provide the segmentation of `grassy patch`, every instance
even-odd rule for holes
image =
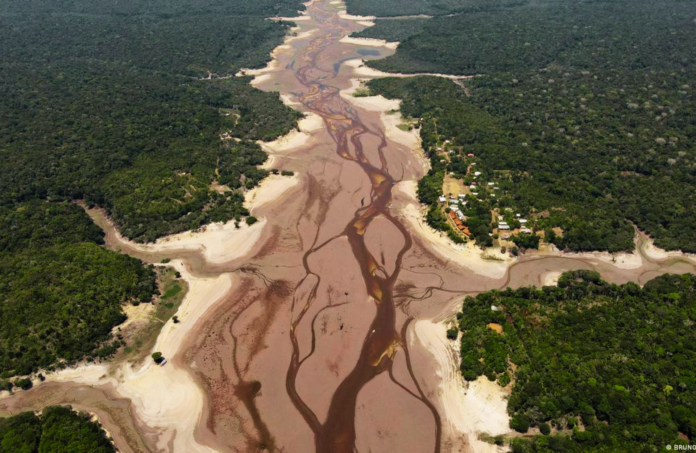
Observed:
[[[362,87],[357,89],[356,89],[354,93],[353,92],[353,97],[367,97],[371,96],[369,88]]]
[[[153,302],[155,308],[146,322],[141,322],[127,327],[121,332],[127,345],[116,357],[116,362],[127,361],[134,363],[140,362],[149,356],[163,327],[177,312],[188,291],[188,283],[177,276],[178,272],[173,268],[160,266],[157,270],[159,286],[162,296]]]

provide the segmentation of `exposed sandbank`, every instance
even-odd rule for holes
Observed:
[[[415,73],[411,74],[399,73],[389,73],[368,67],[364,64],[364,60],[360,59],[353,59],[355,60],[350,60],[344,63],[344,65],[352,67],[354,69],[354,73],[357,77],[370,78],[383,78],[390,77],[401,78],[423,76],[429,76],[440,77],[455,80],[471,79],[476,76],[466,76],[437,73]]]
[[[416,235],[424,239],[445,259],[452,260],[465,267],[479,274],[494,278],[502,278],[507,270],[508,266],[517,260],[508,255],[500,253],[500,248],[491,248],[483,251],[470,242],[465,245],[458,245],[453,242],[443,233],[436,231],[425,223],[425,208],[417,201],[417,181],[401,181],[394,187],[393,194],[395,200],[399,200],[401,208],[399,215],[406,219]],[[380,113],[380,117],[387,137],[410,148],[426,172],[430,163],[422,152],[420,135],[418,130],[404,131],[397,127],[404,122],[399,112],[401,100],[388,100],[382,96],[355,97],[352,95],[361,84],[360,79],[352,79],[350,88],[340,91],[343,98],[363,109]],[[484,255],[496,259],[483,259]]]
[[[643,236],[639,242],[638,246],[641,252],[649,259],[660,260],[671,258],[682,258],[690,261],[696,263],[696,254],[687,253],[680,251],[667,251],[654,245],[654,240],[643,235]]]
[[[254,210],[273,202],[279,199],[281,195],[288,192],[298,185],[299,181],[297,176],[287,177],[289,176],[271,175],[263,180],[260,185],[245,194],[245,204],[252,214],[254,214]]]
[[[492,248],[483,252],[471,242],[464,245],[455,244],[443,233],[435,230],[424,222],[424,208],[417,200],[417,181],[403,181],[396,185],[393,192],[396,198],[403,204],[399,215],[408,222],[411,229],[417,235],[427,241],[431,248],[446,260],[450,260],[473,271],[478,274],[496,279],[503,278],[510,264],[517,260],[506,254],[502,254],[498,248]],[[485,255],[496,259],[483,259]]]
[[[189,284],[189,290],[176,314],[182,322],[176,324],[170,321],[163,327],[154,349],[161,352],[170,363],[161,367],[148,359],[142,367],[136,369],[127,362],[112,370],[110,364],[86,364],[47,375],[47,382],[73,382],[92,386],[107,384],[112,385],[118,395],[131,400],[138,419],[159,433],[157,446],[162,450],[182,452],[212,452],[216,450],[200,444],[194,438],[194,431],[202,415],[204,404],[204,394],[187,371],[177,364],[177,356],[182,350],[182,346],[200,318],[228,293],[232,285],[232,279],[228,273],[211,279],[192,276],[180,260],[171,262]]]
[[[299,121],[297,129],[293,130],[288,134],[270,142],[264,142],[260,141],[256,142],[271,156],[276,155],[286,155],[292,151],[296,150],[303,147],[308,144],[312,136],[312,132],[324,127],[324,120],[318,115],[308,111],[303,119]],[[284,103],[286,101],[292,102],[291,98],[283,98]]]
[[[498,435],[510,432],[507,409],[506,390],[482,376],[476,381],[466,384],[459,370],[460,360],[458,341],[451,341],[446,338],[446,327],[443,323],[425,319],[416,321],[409,339],[410,344],[418,342],[425,349],[431,353],[437,364],[436,373],[440,380],[437,395],[446,437],[457,439],[465,435],[468,446],[473,453],[481,453],[498,452],[497,447],[479,439],[479,434]]]
[[[543,286],[558,286],[558,282],[561,275],[562,275],[563,271],[554,271],[552,272],[548,272],[542,275],[541,280],[543,282]]]
[[[397,49],[400,43],[398,42],[389,42],[383,39],[361,38],[350,37],[346,36],[340,40],[341,43],[352,44],[366,46],[378,47],[382,47],[393,50]],[[359,22],[362,25],[374,25],[374,23],[368,22],[369,23]]]
[[[344,10],[338,12],[338,14],[341,19],[361,22],[362,21],[373,21],[377,19],[377,17],[375,16],[358,16],[349,14]]]
[[[138,251],[146,253],[153,253],[184,250],[201,252],[207,261],[211,263],[222,263],[230,261],[249,252],[260,236],[266,223],[263,218],[250,227],[244,222],[240,222],[239,227],[235,226],[235,221],[224,223],[215,223],[204,226],[200,231],[189,231],[158,239],[155,243],[141,244],[125,239],[117,232],[119,241]]]

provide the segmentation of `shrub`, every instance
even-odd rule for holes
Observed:
[[[447,332],[447,338],[451,340],[455,340],[457,338],[459,330],[458,332],[458,330],[455,326],[454,328],[448,329]]]
[[[530,425],[530,421],[527,415],[519,414],[512,417],[510,421],[510,427],[516,431],[525,434],[529,429]]]
[[[156,352],[152,354],[152,359],[153,359],[155,363],[159,364],[163,362],[164,360],[164,358],[161,352]]]
[[[16,381],[15,384],[17,387],[21,388],[26,391],[27,390],[31,389],[33,386],[33,384],[31,380],[27,378],[23,378]]]

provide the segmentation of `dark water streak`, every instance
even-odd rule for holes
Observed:
[[[323,118],[336,145],[336,153],[344,159],[352,161],[359,165],[371,182],[371,193],[369,203],[363,204],[341,234],[318,246],[314,244],[302,258],[306,275],[297,287],[313,279],[313,285],[305,301],[293,300],[293,308],[303,302],[303,310],[291,324],[290,335],[293,351],[286,379],[286,390],[293,403],[313,432],[317,453],[354,453],[356,449],[355,415],[358,394],[363,387],[381,373],[388,372],[393,382],[412,396],[425,404],[432,413],[436,427],[435,453],[440,452],[441,422],[435,406],[428,401],[415,378],[411,365],[406,343],[403,339],[409,323],[403,326],[401,333],[397,332],[394,287],[398,279],[403,258],[412,245],[412,239],[406,228],[387,211],[392,199],[392,187],[396,182],[390,174],[384,150],[388,145],[383,132],[370,130],[362,121],[351,105],[340,97],[339,89],[324,84],[325,76],[318,78],[311,75],[313,71],[327,72],[317,67],[317,55],[352,31],[348,23],[317,5],[309,10],[325,33],[313,40],[305,51],[297,57],[295,76],[300,83],[308,89],[308,93],[300,97],[300,101],[305,107]],[[309,267],[309,257],[337,237],[347,238],[354,256],[359,264],[367,291],[375,303],[377,311],[362,346],[359,358],[353,369],[342,381],[333,394],[324,424],[302,399],[296,389],[296,379],[301,366],[315,351],[315,336],[312,328],[312,347],[308,355],[301,359],[296,331],[315,299],[322,279]],[[405,241],[397,256],[395,270],[391,275],[374,258],[365,244],[365,233],[371,222],[380,215],[396,226]],[[393,357],[400,347],[406,355],[408,371],[419,393],[413,393],[393,378]],[[379,168],[370,162],[364,153],[361,138],[367,135],[378,137]]]

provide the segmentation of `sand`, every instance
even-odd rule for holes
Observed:
[[[169,264],[175,266],[189,286],[189,290],[177,313],[180,323],[168,322],[162,329],[154,349],[162,353],[168,362],[163,368],[148,359],[140,369],[135,369],[129,364],[122,364],[116,370],[105,364],[83,364],[47,375],[47,382],[73,383],[92,386],[109,385],[115,389],[116,394],[131,401],[139,421],[158,432],[157,447],[162,450],[182,452],[209,452],[218,451],[197,442],[194,433],[202,416],[205,400],[203,391],[185,368],[181,366],[179,357],[185,343],[200,320],[231,290],[233,281],[232,274],[222,274],[215,277],[198,277],[190,273],[183,260],[174,260]],[[188,250],[200,252],[208,263],[224,263],[247,254],[259,239],[267,223],[262,217],[255,225],[249,227],[243,222],[238,229],[233,222],[212,224],[197,232],[187,232],[163,238],[152,244],[137,244],[118,235],[119,242],[128,248],[147,253]],[[282,195],[286,195],[298,185],[298,177],[274,176],[267,178],[257,187],[246,194],[245,205],[252,213],[271,204]],[[262,144],[268,151],[281,153],[302,145],[307,139],[309,133],[322,127],[324,121],[316,115],[310,114],[300,122],[299,130],[274,142]],[[124,325],[139,321],[148,311],[148,304],[142,304],[138,307],[126,308],[130,316]],[[256,73],[275,70],[273,62],[265,70],[253,71]]]
[[[558,282],[561,275],[562,275],[563,271],[553,271],[543,274],[541,277],[542,282],[543,286],[558,286]]]
[[[616,281],[656,274],[672,268],[644,261],[639,269],[622,269],[601,257],[533,256],[512,259],[492,249],[485,252],[501,261],[486,260],[474,245],[459,246],[424,224],[424,209],[416,200],[416,182],[430,165],[423,155],[417,131],[400,131],[401,115],[388,113],[400,104],[380,97],[354,98],[350,95],[363,76],[394,76],[361,68],[359,59],[347,62],[349,70],[333,73],[333,62],[342,61],[351,50],[346,43],[331,44],[371,19],[340,14],[356,23],[319,22],[324,13],[297,20],[296,34],[272,52],[273,61],[265,68],[249,72],[260,89],[282,92],[283,102],[300,110],[309,110],[297,97],[313,89],[322,97],[310,108],[324,113],[335,135],[328,134],[323,118],[310,113],[292,134],[261,146],[271,155],[266,168],[286,167],[296,172],[294,177],[272,176],[246,195],[246,207],[261,220],[256,225],[236,228],[233,222],[208,226],[205,231],[180,234],[146,245],[120,241],[126,249],[146,253],[159,262],[158,253],[167,253],[191,288],[177,313],[181,323],[165,325],[155,347],[170,361],[163,368],[148,360],[142,367],[83,365],[48,376],[48,385],[39,385],[26,395],[38,395],[50,385],[110,386],[117,397],[130,399],[134,420],[156,445],[153,450],[180,452],[251,451],[270,442],[277,451],[314,451],[314,431],[301,415],[288,388],[292,357],[306,357],[293,381],[296,391],[320,421],[327,420],[337,387],[357,364],[363,346],[393,327],[389,348],[376,351],[395,376],[382,372],[358,391],[356,407],[341,405],[339,414],[356,412],[337,428],[358,427],[356,445],[363,451],[432,451],[436,426],[442,427],[442,442],[463,451],[492,452],[496,448],[477,439],[480,432],[494,435],[509,432],[504,390],[483,378],[467,385],[459,375],[457,343],[446,340],[443,318],[452,315],[465,295],[495,288],[552,282],[560,269],[599,268]],[[364,249],[353,249],[347,238],[356,216],[370,203],[376,187],[360,165],[337,156],[334,138],[346,124],[354,133],[351,151],[361,144],[370,163],[380,162],[376,151],[382,142],[390,179],[396,181],[380,215],[364,228]],[[375,259],[372,272],[396,272],[398,256],[403,256],[394,295],[395,324],[373,329],[373,317],[387,304],[367,295],[367,253]],[[298,83],[293,61],[311,73],[313,82]],[[619,265],[634,266],[627,255]],[[317,90],[318,83],[335,90]],[[414,366],[406,365],[407,352]]]
[[[201,252],[207,261],[211,263],[225,263],[248,252],[260,236],[266,223],[264,219],[250,226],[243,222],[239,223],[239,228],[235,226],[235,221],[224,223],[214,223],[206,226],[203,231],[185,232],[159,239],[155,243],[145,244],[139,244],[121,237],[121,242],[138,251],[145,253],[155,253],[184,250]]]
[[[418,343],[432,354],[438,366],[436,372],[440,380],[438,391],[438,401],[442,410],[443,428],[447,437],[458,438],[465,436],[471,451],[475,453],[485,453],[498,451],[495,446],[478,439],[479,434],[498,435],[510,432],[507,410],[506,391],[495,383],[482,376],[476,381],[466,384],[459,370],[460,357],[458,347],[458,341],[451,341],[446,338],[447,327],[441,322],[424,319],[416,321],[409,340],[410,343]]]
[[[696,254],[686,253],[679,251],[667,251],[654,245],[654,240],[642,234],[641,240],[638,245],[640,250],[647,258],[655,260],[662,260],[676,257],[685,259],[696,263]]]
[[[364,64],[364,60],[360,59],[356,59],[345,62],[344,65],[352,67],[354,70],[354,75],[363,78],[379,78],[392,77],[401,78],[423,76],[429,76],[440,77],[455,80],[461,80],[470,79],[476,76],[465,76],[437,73],[415,73],[411,74],[399,73],[388,73],[369,67]]]
[[[182,322],[175,324],[170,321],[163,328],[154,350],[160,351],[169,362],[163,367],[148,359],[140,369],[135,369],[126,362],[113,371],[108,364],[84,364],[47,375],[47,382],[68,382],[92,386],[112,385],[118,395],[131,401],[140,421],[159,433],[157,446],[163,450],[181,452],[212,452],[217,451],[196,442],[193,434],[204,408],[204,394],[188,372],[177,363],[177,357],[182,350],[182,346],[200,318],[218,302],[231,288],[232,280],[228,274],[213,278],[198,278],[191,275],[181,261],[171,262],[189,284],[189,291],[176,314]]]
[[[134,324],[149,322],[151,316],[155,309],[154,304],[144,303],[136,306],[129,304],[124,305],[123,310],[127,318],[125,322],[113,328],[111,333],[116,334],[119,329],[124,330]]]
[[[360,22],[369,21],[373,21],[377,19],[377,17],[375,16],[361,16],[351,15],[344,11],[339,11],[338,15],[341,19]]]
[[[282,195],[290,191],[298,185],[299,181],[297,175],[292,177],[277,175],[271,175],[262,181],[260,185],[245,194],[245,205],[253,215],[257,209],[265,206],[277,200]]]
[[[393,50],[397,49],[400,43],[398,42],[388,42],[382,39],[362,38],[345,37],[340,40],[341,43],[360,45],[362,46],[381,47]],[[372,22],[358,22],[359,24],[369,26],[375,24]]]
[[[319,116],[311,112],[305,114],[305,118],[300,121],[297,129],[295,129],[288,134],[272,142],[268,142],[258,141],[259,145],[271,156],[276,155],[287,155],[308,145],[312,136],[312,132],[317,130],[323,128],[324,124],[323,119]]]
[[[607,252],[568,253],[555,252],[556,254],[560,254],[564,257],[582,259],[595,259],[610,264],[615,267],[620,269],[629,270],[638,269],[643,265],[643,261],[639,253],[621,253],[611,254]]]
[[[411,230],[420,237],[426,240],[433,250],[443,258],[471,270],[477,274],[496,279],[502,278],[506,274],[508,267],[517,260],[506,254],[501,254],[499,249],[491,248],[483,252],[471,242],[464,245],[455,244],[443,233],[436,231],[425,223],[424,216],[426,208],[418,203],[416,194],[417,186],[416,181],[405,181],[396,185],[394,192],[399,201],[403,200],[404,204],[399,214],[407,221]],[[483,255],[492,256],[499,260],[485,260]]]
[[[401,144],[411,150],[418,156],[422,155],[421,141],[419,133],[419,129],[415,128],[407,132],[397,127],[405,122],[400,112],[401,100],[388,100],[382,96],[354,97],[353,93],[362,85],[359,79],[351,79],[352,84],[350,88],[341,91],[341,96],[353,104],[365,110],[380,113],[380,119],[387,138]]]
[[[459,264],[479,274],[494,278],[502,278],[510,264],[514,263],[515,259],[506,254],[501,254],[499,248],[493,248],[483,251],[476,247],[471,243],[464,245],[458,245],[453,242],[445,235],[436,231],[426,224],[424,218],[425,210],[417,200],[417,181],[402,181],[395,186],[394,194],[395,198],[404,197],[406,201],[399,214],[409,221],[411,227],[420,237],[424,237],[444,258],[453,260]],[[351,96],[360,85],[360,80],[352,79],[351,87],[341,91],[341,95],[355,105],[366,110],[380,113],[380,117],[387,137],[408,147],[418,158],[426,172],[429,163],[424,155],[420,144],[421,140],[417,128],[410,131],[404,131],[396,127],[404,122],[399,112],[401,100],[388,100],[382,96],[357,97]],[[483,255],[495,257],[501,261],[487,260],[483,259]],[[388,113],[394,111],[398,113]]]
[[[412,180],[399,182],[395,187],[393,193],[395,199],[403,199],[404,205],[400,207],[399,215],[406,219],[417,236],[423,238],[444,258],[455,262],[479,274],[494,278],[502,278],[505,274],[509,265],[517,261],[508,255],[500,253],[499,248],[491,248],[484,251],[470,243],[463,245],[457,245],[441,232],[436,231],[425,223],[425,209],[417,200],[417,181]],[[401,100],[388,100],[382,96],[355,97],[351,95],[362,85],[360,79],[352,78],[350,87],[341,91],[341,96],[355,105],[365,110],[380,113],[380,119],[387,137],[408,147],[420,162],[425,173],[429,167],[429,163],[422,150],[419,130],[404,131],[396,127],[404,121],[399,111]],[[482,259],[484,255],[496,258],[500,261]]]
[[[309,21],[311,17],[303,15],[302,16],[290,17],[277,17],[271,18],[274,20],[289,22],[294,22]]]

